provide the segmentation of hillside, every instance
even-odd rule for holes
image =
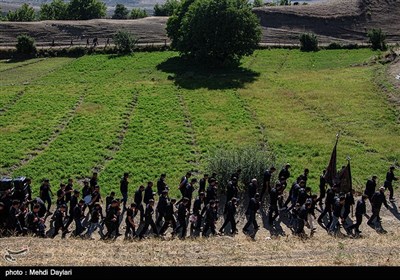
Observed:
[[[396,0],[337,0],[324,3],[318,3],[311,5],[286,6],[255,8],[254,11],[260,18],[263,29],[263,42],[268,43],[292,43],[298,39],[299,35],[304,32],[313,32],[317,34],[321,43],[329,43],[333,41],[350,43],[361,42],[367,42],[366,31],[375,28],[382,28],[387,34],[387,38],[389,42],[400,42],[400,36],[399,28],[400,22],[400,1]]]
[[[263,31],[262,43],[273,44],[298,44],[298,38],[301,33],[308,32],[313,32],[317,34],[321,43],[326,44],[333,42],[352,43],[364,44],[368,42],[366,35],[367,30],[374,28],[382,28],[387,34],[387,41],[393,43],[400,41],[400,0],[333,0],[331,1],[306,5],[255,8],[254,11],[260,19]],[[128,30],[139,37],[141,43],[164,43],[167,38],[165,28],[167,18],[151,17],[145,19],[124,21],[104,19],[100,20],[78,21],[47,21],[27,23],[20,23],[0,22],[1,47],[11,47],[15,45],[17,34],[27,33],[34,37],[40,46],[49,46],[54,39],[56,45],[70,46],[71,38],[75,44],[86,45],[86,39],[98,37],[101,46],[120,29]]]
[[[180,61],[174,52],[138,53],[132,56],[118,57],[103,55],[86,56],[77,59],[59,58],[1,62],[0,103],[0,175],[23,175],[33,177],[35,189],[43,177],[50,178],[54,186],[70,176],[78,180],[89,176],[94,169],[100,172],[99,182],[104,194],[117,187],[121,175],[125,170],[132,173],[131,184],[133,189],[149,180],[156,180],[161,173],[168,173],[167,181],[176,196],[176,185],[183,173],[190,169],[196,172],[197,179],[204,172],[212,172],[206,169],[208,153],[217,148],[231,149],[240,146],[268,143],[277,156],[278,169],[287,160],[293,165],[292,178],[298,176],[306,166],[310,169],[310,185],[317,191],[319,175],[328,162],[336,131],[343,131],[338,150],[338,165],[344,164],[347,154],[352,158],[352,170],[355,188],[363,188],[366,179],[375,173],[382,180],[388,166],[400,158],[398,146],[399,136],[398,109],[388,102],[387,95],[379,85],[386,80],[384,65],[369,63],[373,57],[379,54],[366,49],[321,51],[317,53],[303,53],[297,50],[261,50],[244,60],[241,68],[229,71],[200,71]]]

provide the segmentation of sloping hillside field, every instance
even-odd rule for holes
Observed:
[[[290,161],[295,177],[307,166],[310,170],[310,184],[316,191],[320,172],[327,164],[336,134],[340,129],[342,133],[338,148],[338,164],[345,163],[346,156],[351,156],[354,184],[361,186],[374,172],[382,180],[388,166],[400,157],[400,131],[396,108],[390,104],[386,94],[378,85],[385,67],[372,61],[378,53],[364,49],[360,50],[330,50],[313,53],[302,53],[296,50],[261,50],[243,61],[242,67],[236,70],[202,71],[180,62],[175,52],[138,53],[120,57],[101,55],[87,56],[76,59],[62,58],[36,59],[16,62],[0,61],[0,175],[16,176],[21,175],[32,177],[36,189],[42,178],[48,177],[54,186],[69,177],[80,179],[90,176],[92,171],[99,171],[99,183],[104,193],[118,188],[119,178],[125,170],[132,174],[130,181],[133,188],[150,180],[154,180],[162,173],[167,173],[167,182],[175,192],[180,177],[188,170],[196,171],[198,179],[205,170],[208,153],[217,147],[229,148],[267,142],[277,155],[279,164]]]

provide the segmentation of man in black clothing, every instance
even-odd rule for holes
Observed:
[[[26,217],[27,229],[29,234],[31,234],[42,237],[45,237],[45,228],[44,219],[39,217],[38,213],[40,209],[40,205],[38,204],[33,205],[33,210],[28,213]]]
[[[322,208],[323,200],[325,197],[326,193],[326,189],[327,183],[325,178],[326,170],[325,168],[322,172],[322,175],[320,175],[319,186],[319,196],[317,202],[319,202],[320,207]]]
[[[107,208],[107,215],[106,213],[105,223],[107,230],[107,232],[104,238],[107,239],[107,238],[111,238],[114,231],[115,231],[115,237],[117,234],[117,227],[119,226],[118,215],[118,210],[119,212],[118,206],[118,202],[117,200],[113,200],[110,206],[108,210]]]
[[[272,175],[276,170],[277,169],[273,166],[272,165],[269,169],[264,172],[263,179],[263,184],[260,196],[260,200],[262,201],[265,193],[270,193],[271,189],[271,179]]]
[[[126,215],[126,221],[125,219],[126,224],[125,239],[129,239],[131,231],[132,231],[132,237],[136,237],[135,223],[134,220],[134,213],[136,206],[135,202],[134,204],[133,202],[128,209]]]
[[[92,176],[90,180],[90,189],[92,193],[93,191],[96,185],[97,187],[98,183],[98,174],[97,172],[93,172]]]
[[[310,210],[312,202],[309,200],[308,200],[301,206],[297,214],[297,227],[295,230],[295,234],[301,237],[303,237],[305,236],[304,227],[306,221],[307,223],[308,214]]]
[[[344,197],[343,195],[338,198],[336,196],[333,206],[332,220],[328,231],[331,234],[335,234],[338,232],[339,228],[339,219],[341,219],[343,224],[343,218],[342,211],[345,201],[345,195]]]
[[[345,223],[346,221],[346,220],[349,215],[351,211],[351,207],[355,204],[354,197],[355,190],[353,188],[350,192],[346,193],[345,198],[344,206],[343,219]],[[347,232],[347,228],[345,228],[346,230]]]
[[[62,232],[62,238],[65,238],[66,233],[68,233],[68,231],[66,227],[64,226],[64,222],[66,207],[66,205],[62,205],[55,211],[54,216],[54,231],[51,237],[52,238],[54,238],[58,233],[61,228]]]
[[[286,181],[290,176],[290,170],[289,172],[290,167],[291,167],[289,163],[285,164],[284,168],[282,168],[278,176],[280,178],[284,178]]]
[[[256,231],[260,228],[259,227],[256,220],[256,214],[257,212],[260,208],[260,204],[259,200],[260,196],[257,192],[254,197],[250,199],[248,207],[246,213],[247,216],[248,214],[248,220],[247,222],[243,228],[243,231],[246,235],[248,232],[248,228],[252,223],[255,231]]]
[[[178,187],[181,193],[182,199],[185,195],[186,189],[187,184],[189,184],[189,179],[191,176],[192,175],[191,172],[187,172],[186,175],[181,178],[180,182]]]
[[[209,176],[208,174],[204,174],[204,177],[200,179],[199,183],[199,187],[198,191],[199,195],[202,191],[204,194],[206,190],[206,186]]]
[[[269,225],[272,225],[274,221],[279,214],[278,209],[278,197],[281,185],[278,183],[270,190],[269,202],[268,219]]]
[[[196,221],[195,226],[192,222],[191,226],[191,230],[196,229],[194,230],[199,230],[201,229],[202,219],[202,209],[204,208],[205,198],[205,194],[204,192],[200,192],[199,195],[200,196],[196,198],[193,205],[193,212],[192,214],[196,217]]]
[[[106,197],[106,211],[108,211],[108,209],[112,202],[115,198],[115,192],[113,191],[111,191],[109,196]]]
[[[210,201],[213,200],[217,199],[217,181],[215,179],[211,179],[210,182],[210,183],[206,191],[205,203],[206,205],[209,204]]]
[[[361,226],[363,215],[367,214],[366,213],[366,199],[369,197],[365,194],[363,194],[361,198],[357,201],[355,213],[356,219],[356,223],[355,223],[347,229],[351,232],[354,228],[354,235],[358,235],[362,232],[359,229],[360,224]]]
[[[65,201],[66,203],[70,202],[74,188],[73,190],[73,179],[71,178],[69,178],[66,186],[64,191],[65,195]]]
[[[253,178],[251,181],[251,182],[248,187],[248,193],[249,199],[254,198],[254,197],[257,192],[258,187],[258,183],[256,178]]]
[[[161,175],[158,181],[157,182],[157,192],[159,196],[162,196],[162,192],[165,190],[167,190],[168,192],[169,189],[165,181],[166,175],[167,174],[161,174]]]
[[[389,169],[389,170],[386,175],[386,178],[384,184],[385,189],[389,189],[389,200],[390,202],[394,202],[395,200],[393,196],[394,194],[393,185],[393,181],[397,181],[398,179],[394,174],[395,166],[391,166]]]
[[[26,178],[24,185],[25,197],[25,201],[29,201],[29,203],[32,199],[32,191],[31,182],[31,178]]]
[[[325,207],[323,211],[318,218],[318,223],[322,224],[324,216],[328,213],[329,217],[329,223],[326,225],[327,229],[330,225],[332,221],[332,212],[335,201],[335,188],[337,187],[332,187],[327,190],[327,193],[325,201]]]
[[[385,188],[380,186],[379,191],[375,192],[371,199],[372,207],[372,214],[367,223],[368,225],[372,226],[375,219],[376,219],[379,225],[381,220],[379,215],[382,204],[388,209],[389,209],[384,192],[385,192]]]
[[[65,204],[66,204],[65,197],[65,191],[66,185],[63,183],[60,184],[60,189],[56,192],[57,198],[56,203],[56,207],[57,209],[60,205]]]
[[[372,203],[371,199],[376,190],[377,182],[377,176],[375,175],[373,175],[372,178],[367,180],[366,187],[364,193],[368,198],[371,204],[373,204]]]
[[[87,232],[86,231],[86,236],[87,238],[91,238],[92,233],[98,228],[99,228],[99,233],[102,239],[104,238],[103,227],[102,223],[101,222],[104,218],[102,210],[100,203],[95,203],[95,204],[92,210],[91,215],[89,222],[89,226]]]
[[[142,199],[143,201],[143,192],[145,188],[142,184],[135,193],[134,196],[134,201],[136,205],[136,207],[134,215],[136,216],[138,212],[139,210],[140,212],[140,223],[143,223],[144,221],[144,209]]]
[[[190,212],[192,197],[193,199],[193,193],[195,189],[195,184],[197,183],[197,179],[196,178],[192,178],[190,182],[186,187],[185,198],[186,196],[189,200],[187,205],[186,206],[189,212]]]
[[[228,181],[226,193],[226,202],[224,210],[224,214],[226,214],[227,210],[227,206],[229,202],[234,197],[238,198],[238,182],[236,177],[233,177],[232,179]]]
[[[231,234],[235,234],[237,233],[236,222],[235,218],[237,205],[237,199],[238,198],[234,197],[227,203],[225,210],[226,208],[226,215],[225,220],[222,226],[219,231],[221,233],[223,233],[224,228],[230,223],[231,225]]]
[[[153,219],[154,208],[154,200],[152,199],[150,199],[146,207],[145,214],[145,222],[144,226],[139,234],[139,238],[142,239],[143,239],[147,231],[149,226],[151,226],[152,229],[154,234],[157,236],[158,236],[158,231]]]
[[[188,207],[189,199],[186,197],[184,197],[182,201],[178,206],[178,214],[177,218],[179,225],[177,228],[176,226],[175,233],[179,232],[177,231],[182,228],[181,235],[181,239],[185,239],[187,230],[187,224],[186,220],[188,215]]]
[[[211,200],[206,208],[205,215],[205,223],[204,228],[202,234],[202,236],[206,236],[207,233],[209,229],[211,230],[211,234],[216,235],[216,224],[215,226],[218,216],[217,218],[216,202],[213,200]]]
[[[83,213],[83,206],[85,202],[81,199],[80,201],[79,199],[78,205],[76,205],[73,211],[73,215],[76,227],[75,232],[75,236],[80,236],[84,229],[84,228],[81,221],[84,216]]]
[[[153,182],[149,181],[147,184],[147,185],[144,191],[144,195],[143,202],[147,205],[151,199],[152,200],[154,201],[154,193],[152,188],[153,184]]]
[[[84,185],[82,189],[82,198],[84,198],[89,195],[90,195],[92,191],[91,191],[89,183],[86,179],[83,183]]]
[[[156,221],[156,226],[160,227],[162,225],[160,224],[163,218],[165,219],[166,214],[166,210],[168,202],[168,189],[167,191],[166,189],[162,191],[162,194],[159,199],[156,210],[157,210],[158,213],[158,217]]]
[[[129,173],[127,172],[125,172],[120,182],[120,191],[122,195],[123,209],[126,210],[126,205],[128,198],[128,187],[129,183],[128,179],[129,177]]]
[[[2,237],[4,236],[6,232],[7,218],[7,212],[5,208],[5,206],[3,202],[0,202],[0,237]]]
[[[306,168],[304,169],[304,173],[299,176],[297,180],[299,181],[303,180],[301,181],[304,181],[304,187],[306,187],[308,178],[309,170],[310,169]]]
[[[173,234],[176,227],[176,223],[174,215],[175,210],[174,207],[175,202],[176,204],[176,199],[172,198],[169,202],[167,202],[165,218],[165,221],[159,233],[160,235],[164,235],[164,234],[167,229],[169,225],[171,225],[173,230]]]
[[[20,208],[20,201],[16,199],[15,198],[12,202],[12,205],[9,212],[7,222],[7,227],[10,233],[13,234],[15,233],[20,234],[23,232],[19,219],[19,215],[21,215],[22,214],[19,208]]]
[[[80,194],[78,189],[73,191],[74,195],[71,198],[70,202],[69,213],[69,217],[67,222],[65,226],[68,230],[69,225],[71,224],[74,219],[73,216],[73,212],[75,208],[75,207],[78,203]]]
[[[53,214],[50,212],[51,202],[51,197],[53,194],[51,190],[51,185],[50,187],[49,179],[45,179],[40,187],[40,197],[43,201],[48,203],[47,208],[48,215],[49,214]]]

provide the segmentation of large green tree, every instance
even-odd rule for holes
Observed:
[[[68,15],[69,19],[80,20],[84,20],[100,18],[104,17],[106,14],[106,6],[103,2],[96,0],[71,0],[68,6]]]
[[[183,0],[180,6],[169,19],[167,23],[167,33],[172,42],[172,47],[179,51],[183,55],[191,57],[199,61],[219,65],[233,62],[237,62],[244,56],[251,55],[258,46],[261,38],[261,31],[258,18],[251,10],[251,4],[246,0]]]
[[[63,20],[68,19],[67,9],[69,5],[62,0],[54,0],[50,3],[42,4],[40,9],[39,18],[42,20]]]
[[[161,5],[157,3],[156,4],[154,7],[154,16],[171,16],[174,12],[180,5],[180,1],[178,0],[166,0],[166,2],[165,3]]]
[[[112,17],[114,19],[128,19],[129,14],[129,10],[122,4],[116,4],[116,7],[114,13]]]
[[[11,11],[8,12],[7,16],[7,20],[12,21],[22,22],[27,21],[34,21],[36,17],[36,15],[34,9],[30,6],[28,4],[24,3],[21,7],[13,12]]]

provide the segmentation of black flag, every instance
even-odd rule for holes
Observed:
[[[340,175],[340,192],[347,193],[351,191],[352,189],[352,179],[350,166],[350,162],[349,160],[347,166],[343,169]]]
[[[336,137],[336,142],[333,149],[329,163],[324,177],[327,183],[332,187],[333,187],[333,185],[337,183],[337,177],[336,160],[337,154],[336,152],[339,135],[338,133]]]

